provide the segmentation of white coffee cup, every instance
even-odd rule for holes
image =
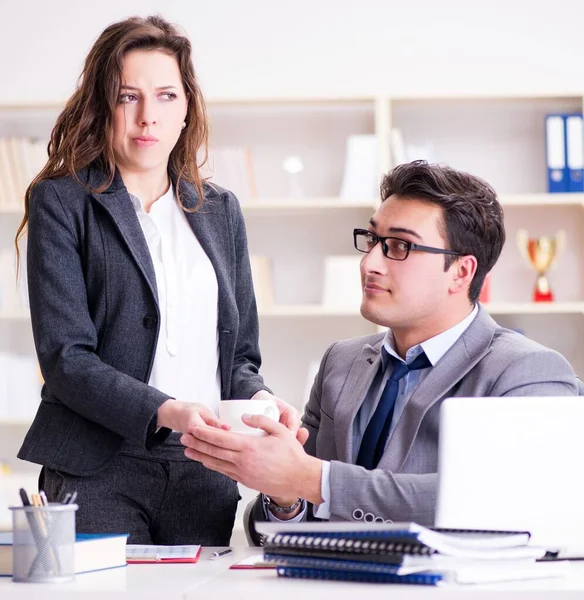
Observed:
[[[231,431],[237,433],[253,436],[262,436],[267,434],[262,429],[251,427],[245,424],[242,420],[243,414],[256,415],[262,415],[279,422],[280,413],[276,403],[271,400],[233,399],[231,400],[222,400],[219,405],[219,417],[221,421],[231,426]]]

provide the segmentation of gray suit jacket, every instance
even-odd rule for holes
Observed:
[[[449,397],[578,395],[575,373],[566,360],[558,353],[542,346],[515,332],[500,327],[481,307],[473,322],[413,392],[388,442],[377,469],[370,471],[351,463],[352,451],[353,421],[380,367],[383,333],[335,343],[325,352],[303,418],[303,423],[310,433],[305,449],[309,454],[331,462],[330,478],[331,494],[331,520],[352,520],[356,509],[380,518],[431,525],[434,521],[437,481],[437,450],[439,434],[439,411],[442,400]],[[251,511],[251,521],[264,519],[259,499]],[[253,539],[258,541],[251,527]]]
[[[44,380],[38,412],[20,450],[18,457],[75,475],[98,473],[115,456],[125,438],[147,448],[166,439],[169,429],[161,429],[154,435],[156,410],[170,395],[147,385],[154,359],[160,319],[155,275],[151,257],[136,214],[119,173],[106,191],[92,194],[71,177],[43,181],[34,188],[31,199],[27,257],[32,324],[37,353]],[[185,213],[192,229],[214,266],[219,286],[218,317],[222,398],[248,398],[261,389],[266,389],[258,370],[261,362],[258,344],[258,319],[249,263],[245,228],[239,204],[233,194],[218,187],[205,186],[204,206],[196,213]],[[78,173],[81,181],[96,189],[103,180],[103,174],[93,166]],[[184,205],[194,207],[199,199],[193,185],[183,182],[180,191]]]

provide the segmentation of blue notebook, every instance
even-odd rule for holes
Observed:
[[[293,556],[279,555],[265,552],[264,558],[278,567],[294,567],[315,568],[323,570],[346,570],[362,572],[394,574],[399,576],[400,564],[387,564],[378,562],[359,560],[354,560],[334,558],[321,558],[305,556]]]
[[[400,576],[392,573],[374,572],[368,572],[344,570],[331,570],[314,568],[292,567],[278,567],[277,572],[278,576],[292,578],[363,582],[405,584],[436,585],[442,581],[442,576],[439,574],[415,574]]]

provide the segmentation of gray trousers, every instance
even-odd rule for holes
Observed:
[[[75,476],[43,467],[38,486],[45,491],[49,501],[56,501],[67,492],[78,491],[77,502],[76,528],[78,533],[130,533],[128,543],[169,545],[180,544],[199,544],[209,546],[228,546],[231,537],[239,495],[236,483],[228,477],[207,469],[200,463],[193,461],[177,461],[138,457],[118,454],[106,468],[98,474],[89,476]]]

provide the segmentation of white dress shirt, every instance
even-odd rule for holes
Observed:
[[[401,362],[410,363],[420,354],[424,351],[433,368],[460,337],[472,322],[478,313],[478,305],[475,305],[470,314],[458,324],[447,330],[407,350],[405,361],[399,356],[395,348],[395,342],[392,330],[387,331],[383,344],[388,353]],[[368,424],[375,411],[380,400],[386,382],[390,375],[385,368],[387,364],[383,364],[384,374],[381,384],[378,389],[370,391],[358,412],[353,424],[353,453],[352,460],[355,465],[362,439]],[[399,382],[399,389],[396,401],[389,436],[393,432],[412,393],[429,373],[431,369],[421,369],[408,372]],[[330,519],[330,461],[322,461],[321,494],[323,501],[314,511],[316,517],[324,519]]]
[[[191,228],[171,186],[168,191],[151,206],[149,214],[145,211],[139,198],[130,196],[149,249],[155,271],[160,315],[160,326],[152,372],[148,383],[173,398],[184,401],[203,403],[217,413],[221,396],[219,361],[218,315],[218,285],[214,268]]]

